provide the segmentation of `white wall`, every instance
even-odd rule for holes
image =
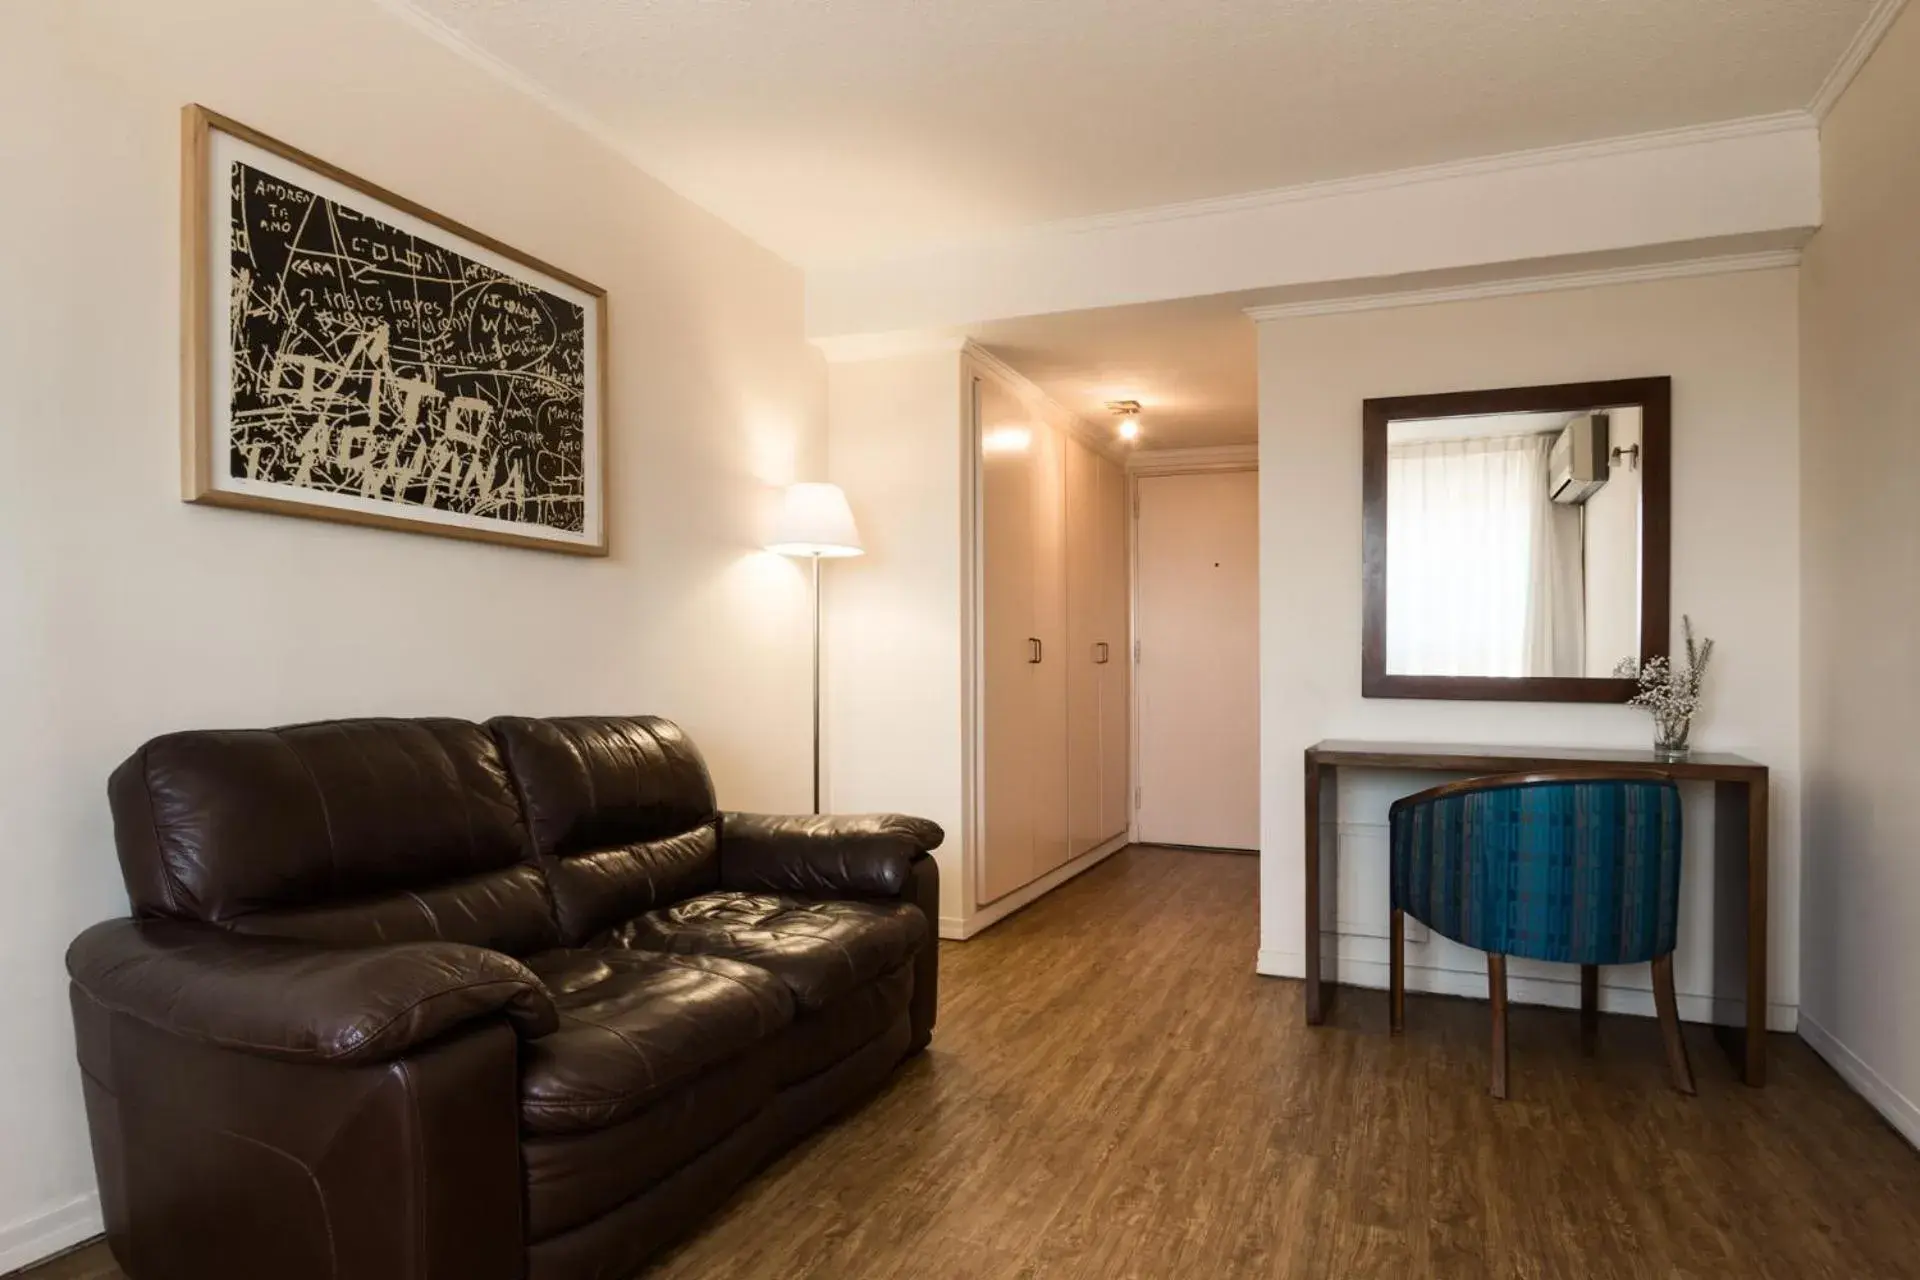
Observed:
[[[1609,677],[1620,660],[1639,652],[1641,473],[1638,465],[1624,458],[1610,469],[1608,482],[1582,506],[1585,587],[1584,634],[1584,673],[1589,677]],[[1609,449],[1633,450],[1641,443],[1642,410],[1624,407],[1610,413]]]
[[[1673,605],[1721,643],[1695,745],[1749,754],[1773,768],[1771,984],[1775,1023],[1790,1027],[1798,996],[1799,776],[1798,423],[1797,270],[1789,269],[1329,316],[1272,320],[1261,324],[1262,972],[1303,973],[1302,749],[1321,738],[1646,746],[1652,735],[1645,713],[1619,706],[1364,700],[1360,688],[1361,403],[1368,397],[1668,374],[1674,378]],[[1391,798],[1432,782],[1432,776],[1348,773],[1342,797],[1344,911],[1353,926],[1344,954],[1378,965],[1386,958],[1385,810]],[[1690,996],[1709,990],[1711,795],[1690,794],[1678,986]],[[1410,985],[1485,992],[1480,957],[1437,943],[1410,950],[1409,958],[1461,973],[1410,973]],[[1571,967],[1526,968],[1514,998],[1572,1002],[1578,987]],[[1650,1008],[1642,993],[1609,991],[1611,1008]],[[1645,988],[1645,975],[1614,969],[1607,981]],[[1683,998],[1683,1015],[1705,1016],[1704,1001]]]
[[[146,737],[164,730],[357,714],[654,711],[683,720],[708,754],[726,802],[743,807],[806,808],[809,734],[807,598],[797,565],[757,552],[766,487],[821,468],[824,371],[802,339],[801,281],[797,273],[372,3],[283,0],[19,0],[0,6],[0,325],[0,764],[8,781],[0,794],[0,1002],[6,1009],[7,1088],[0,1092],[0,1272],[98,1229],[72,1052],[61,954],[79,928],[125,909],[103,790],[108,770]],[[177,495],[179,109],[198,100],[608,288],[611,320],[611,559],[598,561],[183,505]]]
[[[1116,851],[1118,843],[1089,852],[984,906],[980,902],[974,864],[982,834],[969,778],[974,694],[969,653],[973,644],[975,463],[971,400],[973,379],[993,380],[1017,403],[1034,429],[1073,433],[1095,445],[1091,430],[1019,374],[976,348],[954,349],[908,351],[829,366],[829,476],[846,489],[869,554],[824,567],[827,796],[838,811],[907,810],[934,818],[944,826],[940,935],[956,939],[971,936]]]
[[[1920,724],[1920,495],[1920,206],[1920,14],[1908,9],[1829,118],[1823,135],[1827,224],[1809,248],[1804,269],[1803,599],[1805,748],[1808,765],[1804,836],[1807,850],[1803,958],[1803,1034],[1915,1143],[1920,1145],[1920,1019],[1910,987],[1920,971],[1920,806],[1916,806],[1916,724]]]
[[[963,692],[965,475],[969,445],[963,358],[956,349],[829,366],[829,476],[847,490],[868,554],[825,565],[829,809],[847,812],[906,811],[934,818],[949,837],[940,851],[942,918],[957,922],[966,912]]]

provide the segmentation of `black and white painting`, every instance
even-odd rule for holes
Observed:
[[[588,553],[603,552],[600,374],[603,294],[411,205],[389,201],[336,170],[290,158],[210,118],[205,144],[207,406],[199,499],[272,509]]]

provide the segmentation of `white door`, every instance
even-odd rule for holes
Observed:
[[[1098,665],[1100,716],[1101,842],[1127,833],[1132,813],[1133,788],[1130,782],[1130,679],[1129,568],[1128,555],[1129,527],[1125,472],[1117,465],[1103,461],[1099,465],[1097,524],[1099,528],[1101,593]]]
[[[1028,727],[1032,736],[1030,757],[1033,836],[1030,880],[1057,868],[1069,860],[1067,732],[1067,673],[1069,662],[1066,611],[1065,436],[1036,420],[1032,427],[1032,519],[1033,607],[1032,634],[1038,643],[1028,671]]]
[[[982,658],[985,810],[984,832],[977,869],[976,896],[981,905],[996,900],[1034,879],[1036,814],[1035,613],[1035,472],[1032,432],[1022,421],[1020,404],[993,382],[976,382],[976,410],[987,444],[980,457],[983,572]]]
[[[976,881],[977,905],[992,903],[1069,860],[1068,818],[1065,474],[1066,456],[1060,434],[1029,415],[1017,397],[991,379],[975,383],[980,447],[985,828]]]
[[[1111,655],[1111,638],[1104,633],[1100,488],[1104,463],[1086,443],[1068,436],[1065,443],[1067,566],[1067,644],[1063,656],[1067,686],[1067,736],[1069,857],[1077,857],[1099,846],[1110,834],[1103,821],[1101,710],[1103,643]]]
[[[1140,800],[1137,833],[1143,843],[1254,850],[1259,843],[1257,472],[1237,471],[1142,477],[1139,481],[1136,620]]]

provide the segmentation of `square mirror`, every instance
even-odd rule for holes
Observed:
[[[1368,697],[1554,701],[1625,701],[1634,683],[1613,674],[1624,659],[1643,660],[1664,652],[1668,634],[1671,383],[1659,378],[1367,400],[1363,410],[1364,568],[1363,694]]]

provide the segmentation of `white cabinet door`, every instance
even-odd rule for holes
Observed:
[[[1101,758],[1100,839],[1104,841],[1126,833],[1131,818],[1132,800],[1129,723],[1132,662],[1131,655],[1129,548],[1130,527],[1126,475],[1117,463],[1100,460],[1096,520],[1101,554],[1099,560],[1099,643],[1104,646],[1099,672],[1099,746]]]
[[[1137,633],[1142,651],[1135,675],[1139,683],[1141,803],[1137,835],[1141,842],[1254,850],[1259,845],[1257,474],[1249,471],[1144,477],[1139,482]]]
[[[1035,787],[1034,626],[1036,481],[1034,439],[1017,400],[991,381],[975,382],[975,408],[979,421],[982,540],[982,679],[984,821],[974,888],[980,904],[989,903],[1026,884],[1034,877]]]
[[[1033,635],[1039,640],[1038,661],[1032,664],[1030,689],[1031,769],[1033,840],[1033,879],[1069,861],[1068,818],[1067,716],[1069,652],[1067,637],[1066,569],[1066,435],[1036,420],[1033,425]]]
[[[1066,741],[1068,779],[1069,857],[1078,857],[1102,843],[1110,833],[1104,820],[1102,710],[1103,677],[1108,666],[1100,663],[1103,641],[1113,651],[1105,630],[1105,585],[1102,573],[1107,553],[1102,501],[1104,473],[1114,468],[1077,438],[1066,438],[1066,572],[1067,644],[1063,657],[1067,690]]]

